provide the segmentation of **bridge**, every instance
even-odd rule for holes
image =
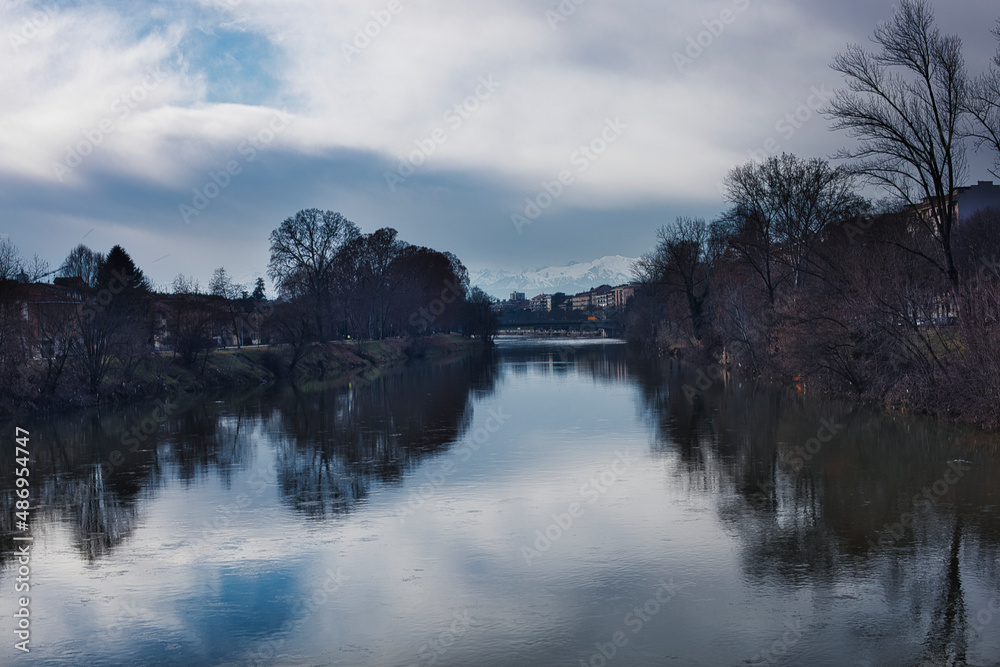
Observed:
[[[524,335],[562,332],[569,333],[578,333],[604,337],[615,337],[621,333],[621,325],[613,320],[580,319],[576,320],[547,320],[516,322],[500,322],[498,332],[502,334],[513,335],[523,334]]]

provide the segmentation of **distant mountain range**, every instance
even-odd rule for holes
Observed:
[[[604,284],[613,286],[633,281],[632,265],[637,259],[616,255],[603,257],[590,262],[572,262],[566,266],[544,267],[520,272],[486,269],[470,273],[470,285],[479,287],[494,297],[505,299],[514,291],[524,292],[529,299],[539,294],[562,292],[569,294],[579,293]]]

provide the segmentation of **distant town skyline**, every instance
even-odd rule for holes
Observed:
[[[662,3],[640,0],[609,4],[593,0],[438,3],[421,0],[269,3],[262,0],[206,0],[134,6],[99,0],[92,2],[11,2],[0,9],[0,46],[5,64],[0,76],[9,95],[0,102],[0,229],[27,257],[37,254],[56,267],[79,242],[103,252],[121,243],[156,285],[168,285],[178,272],[206,281],[222,265],[242,284],[266,275],[269,233],[286,217],[310,207],[340,211],[367,232],[392,225],[404,241],[454,252],[471,270],[557,266],[615,255],[636,257],[653,247],[656,228],[680,215],[713,218],[725,208],[718,185],[729,170],[751,158],[787,151],[805,157],[828,157],[851,139],[832,131],[819,111],[842,81],[828,64],[849,43],[867,43],[875,24],[890,17],[896,2],[760,2],[756,0]],[[996,8],[980,2],[933,3],[941,30],[962,37],[969,73],[981,72],[995,51]],[[966,183],[989,178],[988,157],[971,154]]]

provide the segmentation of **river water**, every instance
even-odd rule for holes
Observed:
[[[728,376],[714,368],[635,358],[615,341],[503,340],[493,358],[415,364],[383,374],[325,385],[268,389],[43,418],[3,425],[0,587],[0,663],[6,665],[567,665],[1000,665],[1000,438],[994,433],[768,387]],[[16,541],[15,513],[14,426],[30,431],[31,542]],[[30,595],[30,654],[16,649],[15,617],[22,595]],[[30,593],[15,593],[20,566],[14,551],[30,543]]]

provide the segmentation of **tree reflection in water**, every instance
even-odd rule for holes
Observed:
[[[492,393],[496,383],[496,361],[477,357],[444,365],[416,365],[364,381],[306,391],[290,387],[276,397],[265,420],[270,436],[277,446],[277,477],[284,499],[297,510],[317,520],[349,511],[367,496],[373,485],[399,483],[406,469],[431,454],[442,451],[461,438],[471,422],[471,395]]]
[[[872,665],[895,661],[878,653],[877,637],[905,636],[921,647],[911,658],[935,664],[960,664],[973,659],[974,614],[1000,590],[1000,487],[1000,448],[995,434],[768,387],[719,373],[706,384],[695,366],[630,357],[624,346],[558,343],[511,345],[492,356],[437,364],[420,363],[373,378],[305,387],[281,387],[192,401],[150,426],[153,405],[81,413],[20,424],[33,432],[32,489],[35,500],[34,524],[68,525],[82,560],[102,559],[125,543],[142,520],[148,500],[168,485],[196,485],[213,478],[225,487],[238,475],[273,459],[279,502],[310,520],[331,520],[358,509],[378,486],[401,483],[407,470],[460,440],[472,423],[473,400],[490,395],[503,380],[537,373],[634,389],[637,408],[653,434],[650,455],[668,463],[671,492],[711,500],[719,524],[736,540],[739,566],[749,586],[793,597],[802,591],[817,618],[830,619],[829,609],[849,609],[843,633],[868,651]],[[0,558],[9,559],[13,547],[14,468],[10,457],[0,457]],[[923,507],[916,500],[944,476],[955,461],[968,462],[969,472]],[[824,420],[844,426],[806,460],[799,449],[817,435]],[[139,432],[138,447],[123,444]],[[891,528],[912,514],[904,530]]]
[[[141,520],[144,501],[175,479],[188,486],[214,474],[227,488],[234,472],[250,465],[262,441],[276,450],[276,477],[283,499],[292,507],[314,519],[333,516],[348,511],[367,496],[373,484],[399,483],[407,467],[457,441],[471,422],[471,396],[486,396],[496,388],[497,360],[477,357],[457,361],[415,364],[383,374],[371,381],[357,380],[299,388],[284,386],[234,395],[189,399],[165,417],[161,403],[140,404],[117,410],[93,410],[56,417],[30,419],[19,424],[31,430],[33,452],[31,469],[33,524],[69,525],[75,546],[85,561],[100,559],[125,542]],[[1,457],[0,470],[0,566],[15,549],[13,516],[15,474],[12,457]]]
[[[698,388],[699,368],[670,361],[658,365],[634,364],[630,367],[657,438],[656,450],[677,462],[674,470],[690,493],[717,493],[719,519],[739,537],[744,570],[758,586],[811,589],[816,608],[831,604],[846,590],[859,590],[865,581],[877,581],[888,605],[909,612],[912,628],[920,628],[927,664],[964,665],[969,638],[963,572],[1000,589],[1000,529],[995,512],[1000,495],[995,483],[1000,471],[996,434],[907,415],[893,415],[874,408],[781,391],[727,375],[716,379],[704,391],[684,392],[684,386]],[[970,461],[971,470],[932,503],[919,502],[955,461]],[[820,430],[823,418],[845,426],[814,455],[797,466],[802,446]],[[871,619],[858,618],[852,632],[863,636]],[[912,516],[912,525],[902,530],[901,518]]]

